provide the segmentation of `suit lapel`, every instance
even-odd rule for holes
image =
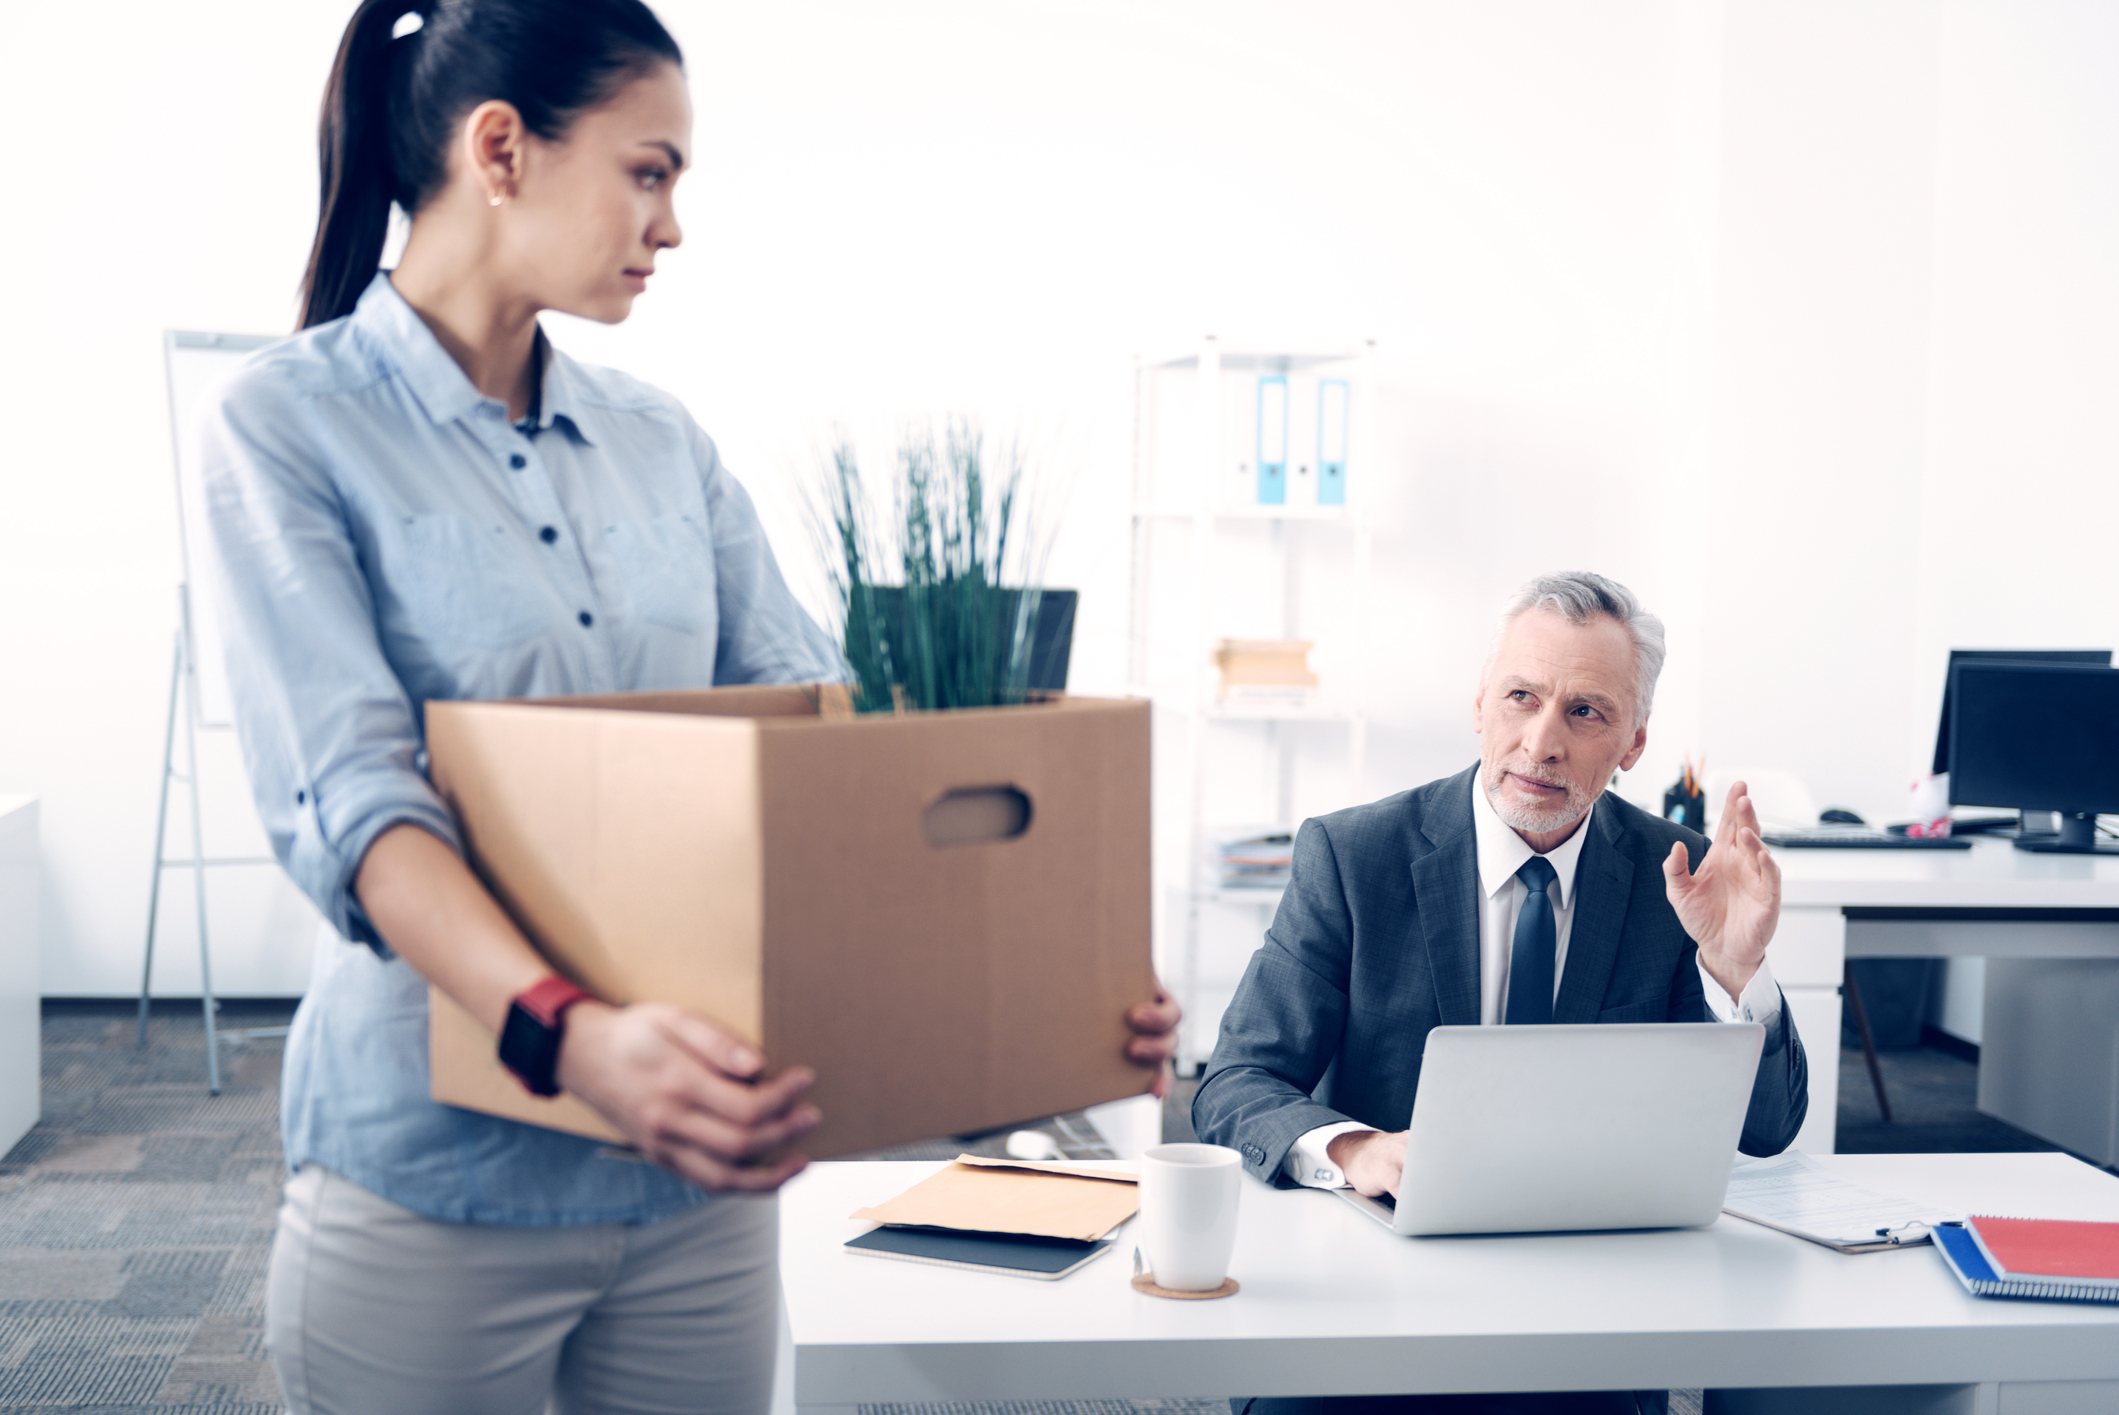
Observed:
[[[1433,848],[1411,861],[1416,911],[1435,989],[1437,1011],[1441,1025],[1478,1025],[1480,1017],[1478,888],[1475,841],[1471,815],[1471,771],[1445,781],[1438,800],[1421,824],[1421,832]]]
[[[1622,940],[1634,866],[1617,841],[1616,813],[1607,804],[1592,815],[1589,834],[1578,862],[1573,915],[1561,984],[1554,1008],[1554,1023],[1596,1022]]]

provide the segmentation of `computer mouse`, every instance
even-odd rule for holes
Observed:
[[[1841,808],[1827,808],[1821,812],[1819,819],[1822,824],[1865,825],[1865,820],[1857,813]]]
[[[1017,1159],[1033,1161],[1047,1161],[1061,1158],[1063,1153],[1054,1137],[1041,1131],[1015,1131],[1007,1137],[1004,1148],[1009,1156]]]

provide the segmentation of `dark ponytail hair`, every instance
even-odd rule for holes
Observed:
[[[557,141],[577,117],[614,97],[624,85],[660,62],[683,63],[677,43],[641,0],[362,0],[344,35],[325,90],[319,135],[321,191],[318,227],[302,283],[302,329],[351,313],[379,266],[393,201],[413,215],[443,187],[454,126],[476,105],[495,98],[515,106],[532,134]],[[400,21],[416,12],[420,27],[395,38]]]

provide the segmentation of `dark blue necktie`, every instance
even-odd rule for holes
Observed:
[[[1558,878],[1552,865],[1543,856],[1533,856],[1516,873],[1528,891],[1518,914],[1512,945],[1505,1023],[1511,1025],[1551,1023],[1555,987],[1556,924],[1548,888]]]

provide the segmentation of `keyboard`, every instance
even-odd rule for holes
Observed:
[[[1785,848],[1842,848],[1865,849],[1963,850],[1971,849],[1972,841],[1958,837],[1917,837],[1895,834],[1880,828],[1856,826],[1821,826],[1790,830],[1769,830],[1761,833],[1761,839],[1770,846]]]

